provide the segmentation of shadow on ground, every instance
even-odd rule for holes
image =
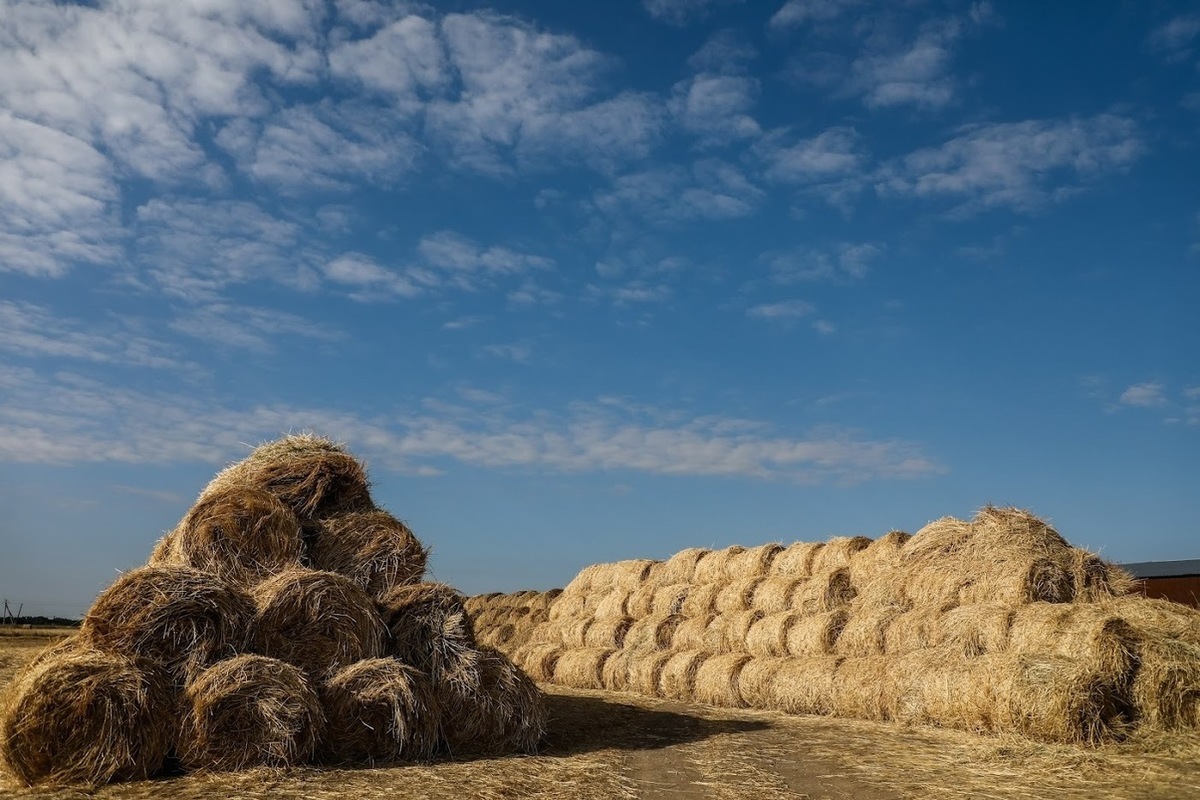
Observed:
[[[538,755],[567,757],[605,749],[638,750],[657,749],[704,740],[717,735],[742,733],[769,728],[769,724],[762,721],[708,719],[670,711],[648,709],[606,698],[557,694],[549,694],[546,698],[548,717],[548,734]]]

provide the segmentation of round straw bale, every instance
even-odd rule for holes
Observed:
[[[996,603],[981,603],[961,606],[948,610],[940,621],[941,635],[940,644],[969,658],[1005,650],[1008,645],[1009,634],[1015,613],[1015,607]]]
[[[707,583],[718,583],[723,584],[736,577],[742,577],[730,575],[730,565],[734,563],[737,557],[746,551],[746,548],[740,545],[733,545],[726,548],[706,553],[696,564],[692,582],[700,584]]]
[[[243,651],[247,645],[254,605],[250,597],[242,590],[211,574],[180,566],[139,567],[122,575],[98,597],[83,620],[80,635],[83,643],[103,651],[144,657],[165,667],[175,682],[180,686],[212,663]]]
[[[594,615],[596,619],[619,619],[625,617],[628,613],[627,607],[632,593],[628,588],[618,587],[609,591],[595,606]]]
[[[944,639],[943,621],[949,609],[946,605],[933,604],[915,607],[895,617],[884,629],[884,653],[890,655],[900,655],[919,650],[936,646]]]
[[[341,446],[323,437],[302,434],[289,436],[258,446],[248,457],[218,473],[205,489],[201,496],[213,493],[226,486],[240,484],[264,489],[281,499],[302,521],[319,519],[345,512],[369,510],[372,506],[369,483],[364,467]]]
[[[732,707],[745,707],[746,703],[740,688],[740,676],[747,663],[751,660],[751,656],[741,653],[730,653],[712,656],[704,660],[697,671],[694,686],[694,699],[698,702],[719,706]]]
[[[1079,661],[1093,671],[1104,683],[1119,686],[1128,686],[1137,663],[1138,635],[1130,625],[1120,618],[1093,604],[1063,604],[1035,603],[1018,608],[1013,619],[1009,637],[1009,648],[1016,652],[1032,656],[1055,656]]]
[[[692,586],[682,604],[681,609],[682,614],[687,617],[697,617],[709,615],[715,613],[717,598],[725,587],[725,583],[706,583]]]
[[[803,579],[780,576],[766,577],[756,586],[750,607],[767,615],[792,610],[793,604],[792,599],[798,587],[803,583]]]
[[[380,599],[378,606],[390,638],[387,648],[390,655],[430,675],[435,683],[440,682],[451,672],[463,673],[472,669],[477,660],[475,635],[469,615],[465,612],[462,595],[450,586],[436,583],[420,583],[395,587]]]
[[[1200,644],[1200,610],[1176,602],[1133,595],[1109,599],[1101,603],[1102,610],[1123,619],[1141,634],[1181,640],[1193,644]]]
[[[569,590],[582,591],[589,596],[602,596],[603,593],[613,589],[633,590],[643,582],[656,562],[648,559],[634,559],[605,564],[595,565],[584,570],[568,588]]]
[[[371,510],[341,514],[321,520],[309,545],[310,564],[314,569],[339,573],[351,579],[372,597],[380,597],[393,586],[417,583],[424,577],[428,551],[404,523],[386,511]]]
[[[601,670],[601,682],[604,689],[611,691],[630,691],[629,678],[631,660],[640,655],[636,649],[625,648],[613,652],[611,656],[606,659]]]
[[[912,537],[906,532],[893,530],[871,542],[869,546],[852,554],[849,563],[852,580],[856,585],[863,584],[875,578],[881,573],[886,573],[896,568],[900,563],[904,546]]]
[[[512,641],[517,634],[517,629],[512,623],[506,623],[501,625],[480,629],[477,623],[475,626],[477,642],[498,647]]]
[[[1002,732],[997,712],[1001,699],[998,695],[1000,684],[998,670],[1004,670],[1004,662],[993,657],[981,656],[969,665],[956,658],[957,651],[938,648],[891,657],[888,677],[895,680],[898,694],[894,719],[909,724],[933,725],[976,732]]]
[[[812,567],[813,561],[825,543],[796,542],[788,546],[773,559],[769,573],[771,575],[804,579],[812,575]]]
[[[582,617],[586,612],[587,595],[575,592],[569,593],[565,591],[551,607],[548,614],[550,621],[556,621]]]
[[[273,658],[255,655],[243,655],[215,664],[199,675],[186,689],[178,749],[181,764],[188,770],[232,771],[259,766],[282,767],[303,764],[312,759],[324,737],[325,716],[317,695],[303,672],[295,666]]]
[[[886,632],[890,625],[903,614],[903,609],[896,606],[858,608],[846,619],[844,627],[836,641],[836,650],[839,655],[858,657],[881,655],[886,651]]]
[[[655,614],[634,622],[626,633],[623,646],[627,648],[637,648],[667,650],[672,648],[675,631],[685,618],[676,614]]]
[[[612,648],[586,647],[565,651],[559,658],[554,668],[553,680],[556,684],[584,689],[604,689],[603,668],[606,661],[615,652]]]
[[[814,614],[830,611],[849,604],[857,594],[857,589],[851,584],[849,569],[842,567],[827,572],[814,574],[811,578],[798,588],[793,596],[794,609],[804,614]]]
[[[847,657],[838,665],[833,677],[833,689],[831,698],[830,713],[839,717],[881,721],[896,719],[900,691],[893,673],[894,661],[886,656]]]
[[[369,597],[349,579],[336,573],[302,569],[285,570],[256,586],[252,593],[257,609],[252,624],[253,648],[255,652],[291,663],[305,670],[316,679],[331,674],[359,660],[384,656],[387,630]]]
[[[513,654],[513,660],[533,679],[540,682],[548,682],[553,678],[556,665],[564,651],[561,645],[531,642],[516,649]]]
[[[626,613],[635,619],[641,619],[651,614],[653,606],[653,600],[656,593],[660,590],[659,586],[651,582],[645,582],[631,592],[626,603]]]
[[[633,622],[630,617],[618,618],[597,619],[587,630],[584,636],[584,643],[585,647],[616,649],[623,647],[626,636]]]
[[[636,650],[629,658],[628,687],[629,691],[651,697],[657,697],[660,693],[659,686],[663,669],[674,653],[670,651],[652,650]]]
[[[832,653],[847,626],[850,615],[846,609],[841,608],[831,611],[810,616],[795,615],[786,631],[785,645],[787,654],[796,657],[811,657]]]
[[[983,658],[995,658],[1001,663],[995,671],[998,685],[995,690],[998,699],[997,728],[1052,742],[1097,744],[1124,738],[1129,730],[1130,710],[1126,690],[1107,681],[1082,659],[1053,656],[1042,657],[1009,652]]]
[[[996,601],[1014,603],[1025,603],[1043,601],[1058,603],[1070,603],[1074,598],[1075,579],[1069,564],[1064,563],[1063,559],[1039,558],[1029,560],[1003,559],[997,558],[993,565],[980,564],[981,571],[961,584],[957,599],[962,604]]]
[[[694,699],[696,676],[701,665],[707,656],[704,652],[697,650],[676,651],[664,664],[659,679],[659,696],[670,699],[688,702]]]
[[[585,646],[587,630],[597,621],[591,617],[582,617],[570,620],[560,620],[557,624],[539,629],[539,639],[545,641],[559,644],[568,650]]]
[[[694,575],[697,564],[710,550],[702,548],[689,548],[675,554],[665,561],[660,569],[656,573],[659,585],[667,585],[679,583],[695,583]]]
[[[171,552],[173,562],[215,574],[224,579],[245,585],[251,585],[286,568],[301,567],[304,545],[299,518],[281,500],[265,490],[243,485],[225,485],[205,494],[192,506],[174,531]]]
[[[319,696],[326,715],[328,735],[322,753],[324,760],[336,763],[364,763],[371,765],[429,759],[438,744],[439,712],[428,676],[392,658],[377,658],[360,661],[342,669],[320,688]]]
[[[546,711],[542,692],[522,670],[500,652],[488,647],[480,647],[477,668],[459,680],[453,676],[442,685],[441,703],[443,711],[442,737],[448,750],[455,755],[472,754],[535,753],[546,732]]]
[[[155,542],[150,555],[147,561],[147,566],[162,566],[171,565],[177,563],[173,551],[175,541],[176,533],[173,528]]]
[[[780,657],[788,655],[787,646],[787,635],[798,616],[793,613],[784,611],[764,616],[754,622],[745,639],[746,652],[756,657]]]
[[[691,585],[680,583],[660,587],[653,595],[651,608],[654,614],[682,614],[684,604],[691,591]]]
[[[151,661],[73,646],[44,654],[16,678],[9,689],[0,717],[0,760],[22,784],[103,784],[107,782],[145,779],[160,770],[169,750],[175,719],[173,696],[167,674]]]
[[[936,560],[955,555],[964,551],[973,535],[971,523],[963,520],[951,517],[943,517],[929,523],[917,531],[915,535],[902,546],[902,560],[923,559]]]
[[[734,580],[765,577],[769,570],[772,562],[784,548],[781,543],[770,543],[748,548],[730,558],[726,568],[726,572],[728,580]]]
[[[1200,727],[1200,645],[1146,632],[1139,637],[1139,666],[1133,678],[1131,696],[1139,723],[1156,729],[1175,730]]]
[[[1134,588],[1135,580],[1128,572],[1081,548],[1072,548],[1072,574],[1074,581],[1074,597],[1079,601],[1094,602],[1117,596],[1129,594]]]
[[[754,624],[763,618],[761,612],[753,611],[742,611],[716,615],[705,632],[704,649],[710,654],[733,653],[747,653],[746,640]]]
[[[672,634],[671,645],[671,650],[702,650],[706,645],[707,630],[716,617],[713,613],[701,616],[691,617],[685,617],[674,626]]]
[[[817,574],[849,566],[854,556],[870,547],[872,540],[864,536],[856,536],[848,537],[832,537],[814,556],[811,566],[812,573]]]
[[[765,710],[778,710],[773,685],[776,674],[787,659],[776,657],[752,657],[743,667],[739,675],[738,687],[741,698],[748,707]]]
[[[844,659],[834,656],[819,656],[808,658],[795,658],[781,659],[772,684],[775,708],[788,713],[807,714],[829,714],[832,710],[834,699],[834,678],[838,665]]]
[[[717,594],[714,604],[714,610],[718,613],[729,613],[745,611],[751,607],[754,593],[762,578],[752,577],[735,579],[726,584]]]

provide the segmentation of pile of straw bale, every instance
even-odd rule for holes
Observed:
[[[215,477],[178,525],[157,543],[147,565],[122,574],[92,605],[77,635],[44,651],[16,678],[0,707],[0,761],[23,783],[101,783],[140,779],[170,771],[220,771],[308,764],[382,764],[463,755],[534,751],[545,730],[542,696],[534,683],[501,652],[476,640],[465,598],[448,585],[424,582],[427,551],[404,523],[373,504],[364,467],[341,447],[321,437],[300,435],[265,444]]]
[[[877,539],[840,537],[824,542],[685,550],[664,561],[635,560],[587,567],[550,603],[544,622],[531,627],[510,613],[522,603],[515,595],[485,596],[469,600],[482,637],[490,637],[536,680],[581,688],[614,690],[709,704],[941,726],[981,732],[1012,732],[1047,741],[1098,743],[1122,738],[1139,725],[1164,729],[1200,727],[1200,610],[1129,594],[1132,580],[1118,568],[1070,544],[1045,522],[1020,509],[988,507],[969,522],[945,517],[911,536],[895,530]]]

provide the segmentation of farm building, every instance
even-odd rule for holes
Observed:
[[[1200,608],[1200,559],[1174,561],[1129,563],[1120,565],[1135,578],[1137,591],[1148,597],[1166,599]]]

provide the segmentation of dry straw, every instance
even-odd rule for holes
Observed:
[[[447,675],[468,673],[477,662],[476,641],[470,617],[465,610],[465,598],[450,586],[436,583],[422,583],[392,588],[377,604],[389,635],[388,654],[426,673],[437,683],[445,680]]]
[[[749,655],[737,653],[715,655],[705,660],[697,670],[694,686],[694,699],[699,702],[717,706],[742,707],[746,704],[740,688],[740,676],[745,666],[752,659]]]
[[[864,584],[874,579],[881,573],[887,573],[899,565],[904,547],[912,537],[906,532],[893,530],[871,542],[869,546],[852,554],[849,563],[852,579],[856,585]]]
[[[429,759],[434,753],[438,743],[440,713],[427,675],[392,658],[378,658],[360,661],[342,669],[320,688],[319,694],[327,721],[326,746],[321,750],[324,760],[334,763],[364,763],[370,765]]]
[[[904,613],[901,607],[888,605],[879,607],[859,607],[848,618],[836,642],[836,650],[840,655],[858,657],[882,655],[886,649],[888,628]]]
[[[731,566],[737,563],[738,557],[746,551],[745,547],[738,545],[734,545],[724,549],[711,551],[703,555],[696,564],[692,582],[697,584],[712,583],[719,583],[723,584],[728,581],[743,576],[731,574]]]
[[[660,683],[663,671],[667,663],[674,655],[673,651],[651,650],[647,651],[633,651],[638,654],[628,659],[627,687],[629,691],[652,697],[660,695]]]
[[[678,614],[682,613],[684,605],[691,591],[691,585],[682,583],[659,587],[653,594],[651,604],[651,612],[655,614]]]
[[[715,616],[706,630],[704,640],[704,649],[711,654],[732,653],[747,653],[746,640],[755,623],[762,619],[763,615],[756,611],[739,611]]]
[[[711,551],[703,548],[689,548],[675,554],[663,563],[656,573],[659,584],[666,585],[684,583],[696,583],[694,576],[698,562]]]
[[[726,584],[718,593],[714,602],[714,610],[720,614],[748,611],[751,607],[754,595],[759,584],[763,579],[759,577],[747,577],[733,580]]]
[[[765,577],[768,572],[773,561],[784,548],[781,543],[770,543],[748,548],[736,554],[729,559],[726,568],[726,575],[729,580],[734,580]]]
[[[797,589],[793,597],[794,609],[803,614],[815,614],[830,611],[849,604],[857,594],[857,590],[851,582],[849,570],[845,566],[826,572],[816,574]]]
[[[850,616],[846,609],[841,608],[831,611],[809,616],[793,615],[785,634],[785,646],[787,654],[799,658],[804,658],[832,653],[848,623]]]
[[[960,653],[967,658],[1004,651],[1008,648],[1009,636],[1016,611],[1015,607],[994,603],[982,603],[961,606],[948,610],[940,621],[941,637],[939,644],[944,645],[948,650]]]
[[[167,755],[175,718],[168,677],[151,662],[75,647],[43,655],[13,682],[0,715],[0,759],[23,784],[103,784],[108,782],[145,779],[160,770]]]
[[[1067,658],[1084,665],[1106,683],[1121,687],[1127,686],[1137,663],[1138,635],[1130,625],[1119,617],[1093,604],[1075,604],[1071,605],[1035,603],[1017,609],[1010,629],[1009,648],[1019,653],[1035,656],[1049,656]]]
[[[588,628],[584,637],[583,646],[591,648],[619,649],[623,647],[628,632],[633,623],[632,619],[628,617],[618,618],[598,619]]]
[[[844,659],[834,656],[818,656],[807,658],[795,658],[781,659],[771,685],[773,708],[790,713],[823,715],[831,713],[833,707],[834,689],[834,678],[838,665]]]
[[[693,586],[681,605],[681,613],[687,617],[697,617],[715,614],[717,599],[725,587],[725,583],[708,583]]]
[[[1143,724],[1159,729],[1200,728],[1200,645],[1152,633],[1142,633],[1139,644],[1140,664],[1133,678],[1131,693],[1136,715]]]
[[[528,676],[500,652],[488,647],[480,647],[477,668],[461,680],[451,679],[441,685],[440,701],[443,715],[442,738],[452,755],[468,754],[493,755],[516,752],[535,753],[546,732],[546,712],[542,693]]]
[[[1112,597],[1129,594],[1134,588],[1136,581],[1128,572],[1081,548],[1072,548],[1072,573],[1074,584],[1074,596],[1078,601],[1091,602],[1101,601]]]
[[[166,556],[152,554],[152,562],[180,564],[213,573],[224,579],[249,586],[283,569],[301,566],[304,549],[300,520],[282,501],[267,491],[249,486],[227,485],[206,493],[189,510],[171,536],[172,541]]]
[[[543,643],[529,643],[513,650],[513,660],[533,679],[540,682],[550,682],[553,678],[557,662],[564,652],[560,645]]]
[[[769,571],[770,575],[803,579],[810,577],[813,573],[812,564],[819,551],[824,547],[824,543],[795,542],[787,547],[775,557]]]
[[[282,572],[258,585],[253,591],[257,612],[252,623],[252,635],[255,651],[297,665],[315,678],[329,675],[356,661],[384,656],[386,629],[369,597],[353,582],[340,574],[296,568]]]
[[[889,655],[901,655],[936,646],[943,640],[943,622],[949,609],[946,605],[930,604],[915,607],[895,617],[884,629],[884,652]]]
[[[706,631],[717,615],[709,614],[695,617],[685,617],[676,624],[673,629],[670,648],[674,650],[702,650],[706,645]]]
[[[664,663],[659,678],[659,695],[665,698],[687,702],[694,699],[696,676],[701,665],[707,656],[702,650],[681,650],[672,654]]]
[[[187,567],[142,567],[125,573],[98,597],[83,620],[80,636],[83,643],[104,651],[144,657],[164,666],[179,686],[212,663],[243,651],[247,644],[249,625],[255,609],[251,598],[243,591],[213,575]]]
[[[618,587],[608,591],[594,607],[592,614],[596,619],[608,619],[625,617],[628,612],[627,608],[631,594],[628,588]]]
[[[662,588],[655,583],[648,580],[631,592],[626,603],[626,613],[635,619],[641,619],[651,614],[655,595]]]
[[[408,527],[393,515],[382,509],[341,514],[321,520],[309,546],[310,564],[314,569],[335,572],[350,578],[372,597],[379,597],[395,586],[416,583],[424,576],[428,552]]]
[[[786,611],[791,611],[793,607],[793,596],[804,580],[788,577],[776,576],[762,579],[755,589],[750,607],[766,615],[770,615]]]
[[[209,668],[187,687],[178,748],[179,759],[187,770],[230,771],[259,766],[282,767],[304,764],[312,760],[323,739],[325,717],[317,695],[303,672],[293,665],[271,658],[254,655],[243,655],[219,663]]]
[[[549,619],[553,622],[568,619],[578,618],[586,613],[587,594],[574,590],[568,587],[551,607],[549,611]]]
[[[1137,596],[1127,596],[1107,600],[1102,605],[1103,611],[1113,614],[1126,621],[1137,631],[1156,636],[1177,639],[1188,643],[1200,645],[1200,610],[1174,602]]]
[[[603,676],[603,668],[606,661],[614,652],[613,648],[585,647],[565,651],[558,660],[554,668],[553,681],[557,684],[583,689],[599,689],[604,687]]]
[[[853,557],[871,546],[872,540],[864,536],[854,536],[850,537],[834,537],[828,540],[823,547],[816,552],[811,563],[811,573],[818,574],[850,566]]]
[[[676,614],[655,614],[632,623],[625,636],[623,646],[627,648],[636,648],[652,650],[666,650],[672,648],[676,629],[684,622],[685,618]]]
[[[745,705],[754,708],[768,710],[778,709],[774,691],[774,683],[775,675],[787,659],[779,657],[751,657],[742,668],[738,678],[739,693]]]
[[[754,657],[780,657],[788,655],[787,646],[788,633],[797,619],[797,615],[786,611],[763,616],[755,621],[745,637],[745,651]]]
[[[829,714],[840,717],[882,721],[895,719],[898,696],[894,660],[884,656],[848,657],[838,664],[833,676],[832,691],[829,702]]]
[[[205,489],[202,495],[208,495],[230,485],[248,485],[268,491],[278,497],[304,521],[321,519],[341,513],[369,510],[372,506],[369,484],[364,467],[339,445],[328,439],[313,435],[301,434],[288,436],[259,446],[245,459],[218,473]]]
[[[155,542],[150,555],[147,561],[147,566],[166,566],[174,563],[174,558],[173,551],[176,533],[175,528],[166,533]]]

